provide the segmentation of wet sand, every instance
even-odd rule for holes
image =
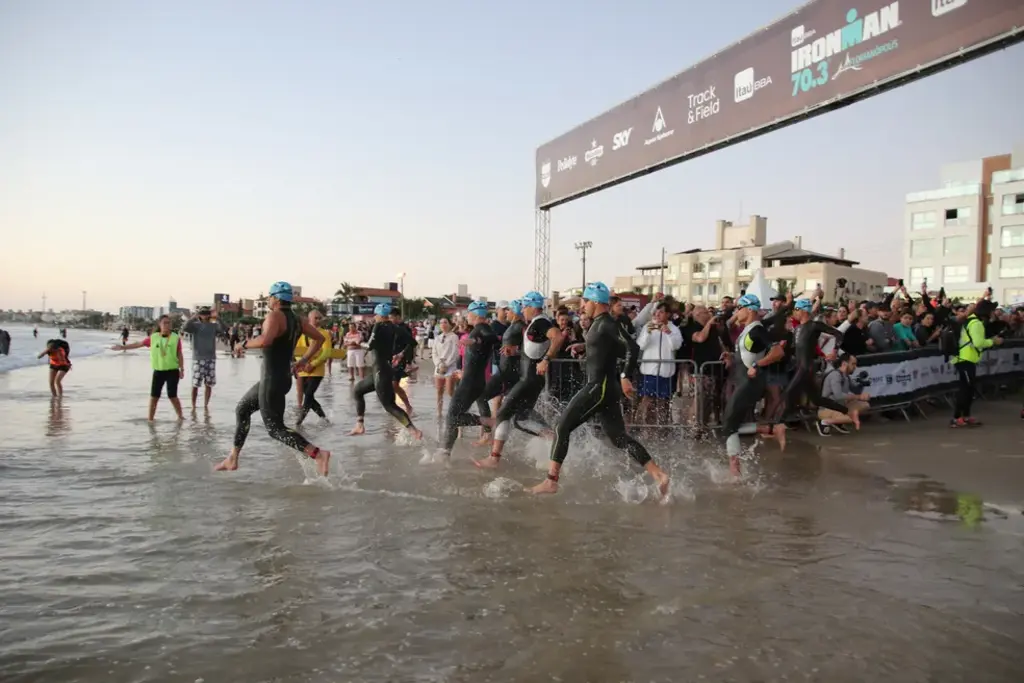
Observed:
[[[449,466],[420,464],[435,444],[408,445],[371,398],[365,438],[345,437],[354,417],[347,376],[332,376],[318,394],[335,423],[324,427],[311,415],[305,433],[334,452],[330,485],[308,480],[310,466],[267,437],[257,418],[238,473],[211,472],[231,445],[234,403],[257,377],[258,357],[220,359],[213,409],[177,424],[164,401],[153,426],[144,421],[149,375],[144,353],[86,358],[67,379],[64,401],[51,403],[42,368],[0,374],[0,410],[5,438],[0,443],[0,527],[4,540],[4,572],[0,578],[0,680],[7,682],[133,681],[672,681],[1020,681],[1024,620],[1022,532],[1004,519],[971,524],[910,513],[878,462],[909,474],[910,429],[938,453],[951,438],[947,428],[888,425],[855,437],[797,437],[784,456],[765,445],[742,486],[729,484],[721,448],[671,438],[649,445],[674,478],[672,503],[659,506],[629,463],[587,433],[573,441],[560,495],[536,500],[518,489],[541,480],[547,444],[516,435],[502,472],[480,472],[467,459],[484,452],[460,442]],[[409,387],[421,428],[434,436],[433,389],[423,381]]]

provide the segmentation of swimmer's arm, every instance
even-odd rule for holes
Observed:
[[[762,326],[758,326],[751,329],[748,334],[752,342],[761,346],[769,349],[765,357],[756,362],[755,365],[762,368],[775,363],[783,359],[785,355],[784,345],[773,343],[773,339],[767,329]]]
[[[272,311],[265,319],[262,327],[262,331],[260,335],[244,343],[245,349],[255,349],[262,348],[272,343],[275,339],[281,335],[284,329],[284,322],[283,314],[279,311]]]
[[[556,358],[561,349],[564,341],[564,337],[556,327],[552,325],[549,329],[546,336],[550,343],[550,346],[546,358],[550,360]]]
[[[838,346],[842,345],[844,337],[843,333],[837,329],[823,323],[819,323],[820,327],[820,333],[830,335],[835,338],[837,347]]]
[[[618,334],[619,342],[625,345],[625,349],[624,372],[628,378],[633,377],[637,370],[638,364],[637,362],[640,354],[636,340],[622,332],[617,324],[613,327]]]
[[[324,344],[324,337],[317,328],[312,325],[304,317],[301,321],[301,332],[306,335],[308,342],[307,352],[300,358],[299,363],[309,363],[311,358],[317,355]]]

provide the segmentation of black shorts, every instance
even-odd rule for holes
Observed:
[[[62,372],[66,373],[70,371],[72,365],[50,365],[51,371],[58,372]]]
[[[177,391],[180,377],[178,369],[173,370],[153,371],[150,398],[160,398],[165,384],[167,388],[167,398],[177,398]]]

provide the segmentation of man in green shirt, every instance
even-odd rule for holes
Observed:
[[[158,323],[158,331],[141,341],[132,344],[110,347],[114,350],[125,351],[145,347],[150,349],[151,366],[153,370],[148,415],[150,423],[154,420],[156,407],[166,384],[168,398],[175,410],[179,421],[184,419],[181,405],[177,395],[178,382],[184,375],[184,365],[181,340],[179,335],[171,331],[170,316],[162,315]]]
[[[984,350],[1002,344],[1002,337],[986,338],[983,320],[989,319],[994,306],[990,299],[985,298],[967,307],[967,316],[960,329],[959,348],[957,355],[949,359],[956,369],[959,385],[951,427],[955,428],[981,426],[981,422],[970,416],[975,393],[976,373],[977,365]]]

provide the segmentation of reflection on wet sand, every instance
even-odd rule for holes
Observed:
[[[1019,643],[1024,634],[1019,586],[1024,582],[1019,537],[999,531],[986,509],[981,534],[904,513],[902,499],[948,511],[951,501],[932,484],[913,483],[911,493],[822,452],[817,440],[795,437],[784,454],[768,443],[747,464],[743,482],[731,480],[720,444],[652,438],[651,449],[675,479],[672,505],[656,505],[628,461],[585,429],[572,442],[563,492],[541,500],[521,490],[542,477],[549,443],[517,435],[510,441],[499,472],[473,468],[470,432],[447,463],[419,464],[436,444],[410,444],[396,437],[390,418],[370,402],[366,436],[354,441],[341,435],[353,421],[347,376],[328,378],[319,395],[335,425],[308,427],[338,451],[331,487],[309,485],[293,454],[255,429],[244,468],[230,475],[209,471],[231,446],[234,403],[253,380],[259,359],[224,359],[210,414],[149,424],[137,415],[146,400],[147,359],[119,357],[78,364],[68,383],[78,429],[68,429],[67,404],[46,410],[0,394],[7,438],[0,446],[5,564],[0,579],[5,630],[0,642],[0,681],[15,683],[214,681],[666,681],[1019,681]],[[422,381],[408,390],[428,434],[434,388]],[[44,472],[37,457],[56,444],[61,454]],[[118,391],[123,373],[133,382]]]

